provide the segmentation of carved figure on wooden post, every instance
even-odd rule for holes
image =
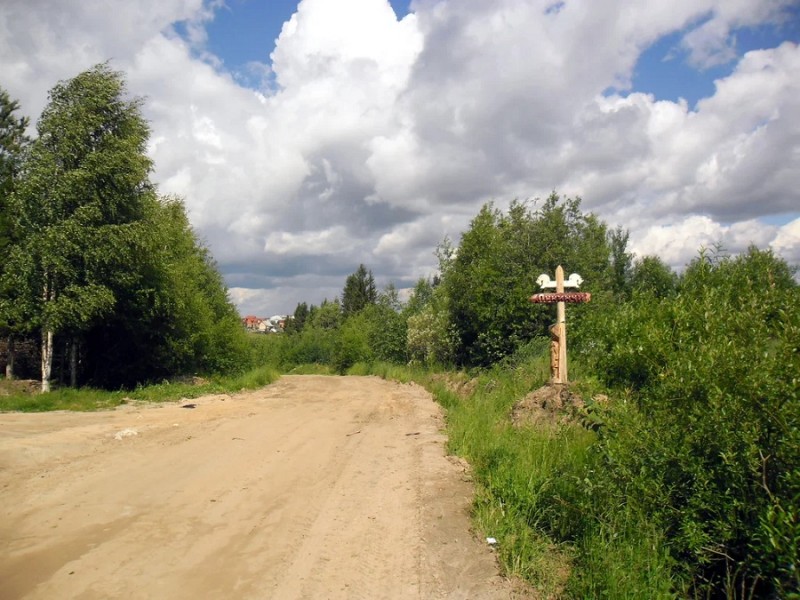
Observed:
[[[550,346],[550,370],[551,382],[556,381],[559,377],[560,349],[560,343],[559,328],[558,324],[554,324],[549,329],[551,337]]]
[[[534,303],[557,304],[557,322],[550,328],[551,338],[551,384],[564,384],[568,383],[567,364],[567,349],[565,315],[565,303],[581,303],[590,301],[592,294],[577,292],[565,292],[564,287],[579,287],[583,280],[580,275],[573,273],[565,282],[563,268],[559,265],[556,269],[556,280],[552,281],[548,275],[544,274],[540,275],[536,282],[543,288],[556,288],[556,293],[544,293],[534,294],[529,300]]]

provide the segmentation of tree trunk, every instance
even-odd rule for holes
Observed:
[[[9,336],[7,340],[7,360],[5,372],[5,376],[8,381],[14,379],[14,369],[15,347],[15,342],[13,338]]]
[[[57,355],[59,359],[59,364],[53,368],[57,370],[58,376],[58,382],[60,386],[64,385],[66,369],[65,366],[65,362],[69,353],[69,339],[64,344],[63,351],[57,354],[56,354],[54,348],[54,360]],[[52,379],[52,372],[51,377]]]
[[[77,339],[73,338],[70,344],[70,386],[74,388],[77,387]]]
[[[52,330],[42,331],[41,356],[41,391],[45,393],[50,391],[50,379],[52,367],[53,351],[53,334]]]

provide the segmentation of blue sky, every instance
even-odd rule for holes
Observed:
[[[161,193],[183,197],[194,228],[210,247],[240,312],[263,315],[292,312],[298,302],[316,303],[340,294],[346,277],[362,262],[372,270],[380,287],[391,282],[402,291],[436,270],[434,248],[446,236],[456,242],[485,201],[504,209],[515,198],[534,204],[552,191],[582,198],[582,208],[630,231],[630,248],[638,256],[655,254],[679,270],[702,248],[721,244],[732,254],[753,245],[770,248],[800,266],[800,4],[797,0],[417,0],[410,5],[400,0],[157,0],[8,0],[0,3],[0,83],[35,122],[54,84],[106,60],[125,74],[131,94],[145,98],[142,109],[151,126],[152,179]],[[292,28],[282,27],[296,13]]]
[[[698,100],[713,95],[715,79],[730,75],[736,64],[735,59],[707,68],[696,68],[687,63],[685,50],[681,48],[680,42],[684,31],[677,31],[663,37],[647,49],[640,57],[636,66],[632,83],[634,90],[654,94],[656,98],[676,101],[683,97],[693,108]],[[740,57],[749,51],[777,46],[784,40],[800,41],[800,6],[796,6],[790,10],[785,21],[776,25],[771,24],[740,28],[734,32],[736,54]]]

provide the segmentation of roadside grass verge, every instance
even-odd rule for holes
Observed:
[[[432,372],[420,367],[416,367],[383,362],[366,363],[362,362],[358,362],[345,371],[347,375],[362,376],[376,376],[384,379],[397,381],[401,383],[417,382],[423,385],[425,380]]]
[[[318,363],[313,363],[311,364],[305,364],[294,366],[288,370],[282,371],[286,374],[297,375],[337,375],[332,366]]]
[[[130,401],[165,402],[196,398],[203,395],[221,393],[229,393],[262,387],[275,381],[281,376],[273,367],[264,366],[243,373],[226,376],[214,376],[203,378],[182,379],[139,387],[133,390],[107,391],[90,388],[59,388],[47,393],[26,393],[13,390],[7,395],[0,396],[0,412],[16,411],[21,412],[41,412],[57,410],[84,411],[93,411],[114,408]]]
[[[43,412],[59,410],[86,411],[110,409],[125,403],[125,392],[112,392],[87,388],[83,389],[64,388],[45,393],[35,393],[15,391],[0,397],[0,412]]]

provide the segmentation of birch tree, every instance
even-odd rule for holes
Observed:
[[[122,74],[101,63],[71,80],[58,83],[49,93],[49,102],[37,124],[38,138],[33,142],[23,167],[19,184],[11,199],[11,216],[21,239],[9,253],[6,278],[17,294],[16,303],[30,325],[40,330],[42,391],[49,391],[55,336],[70,336],[74,378],[74,358],[79,333],[113,310],[115,303],[113,280],[124,276],[131,249],[140,233],[146,202],[154,193],[148,179],[151,163],[145,153],[149,130],[140,113],[141,99],[127,99]]]

